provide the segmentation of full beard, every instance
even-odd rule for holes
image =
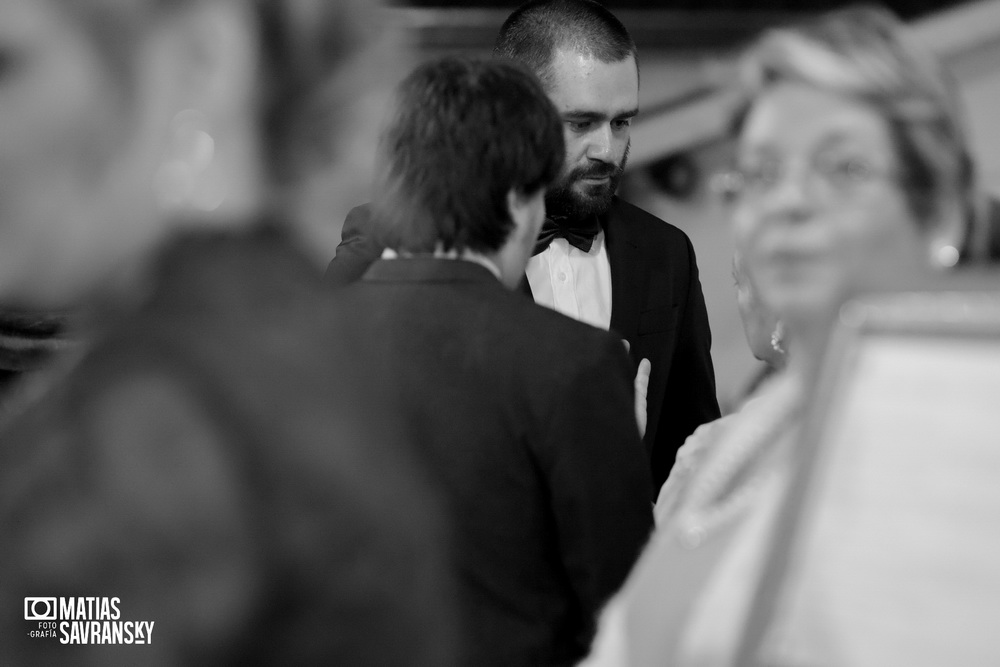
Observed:
[[[545,199],[547,216],[552,217],[561,217],[572,221],[585,219],[595,215],[601,215],[609,209],[623,174],[628,159],[629,147],[627,147],[622,159],[618,165],[599,162],[576,168],[548,189]],[[608,177],[605,183],[582,184],[583,179]],[[579,188],[573,187],[579,184]]]

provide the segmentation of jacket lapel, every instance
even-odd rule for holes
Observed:
[[[642,269],[643,259],[639,252],[638,241],[634,236],[628,221],[622,219],[617,196],[610,209],[601,219],[601,224],[604,231],[610,267],[612,287],[612,297],[611,328],[626,339],[633,339],[638,330],[639,310],[641,299],[641,276],[645,273]]]

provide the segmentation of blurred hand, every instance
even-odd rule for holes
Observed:
[[[639,431],[640,437],[644,436],[647,424],[647,390],[651,368],[651,362],[644,358],[640,362],[634,382],[635,396],[635,406],[636,418]]]
[[[647,392],[651,367],[651,362],[645,358],[640,361],[634,381],[635,407],[636,419],[640,437],[644,437],[647,424]],[[622,341],[625,347],[627,353],[630,351],[630,345],[628,341],[624,339]]]

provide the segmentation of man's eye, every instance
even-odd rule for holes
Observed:
[[[631,124],[631,119],[617,119],[612,122],[612,127],[617,130],[628,128]]]
[[[582,132],[586,131],[591,128],[592,124],[591,121],[566,121],[571,130],[578,132]]]

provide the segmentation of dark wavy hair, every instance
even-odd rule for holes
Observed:
[[[437,249],[491,253],[501,248],[513,227],[507,207],[507,194],[512,190],[530,195],[551,184],[559,174],[565,154],[560,118],[535,76],[521,64],[505,59],[479,59],[449,56],[420,65],[399,85],[393,115],[381,138],[377,163],[376,200],[374,204],[375,236],[384,246],[412,253],[429,253]]]

